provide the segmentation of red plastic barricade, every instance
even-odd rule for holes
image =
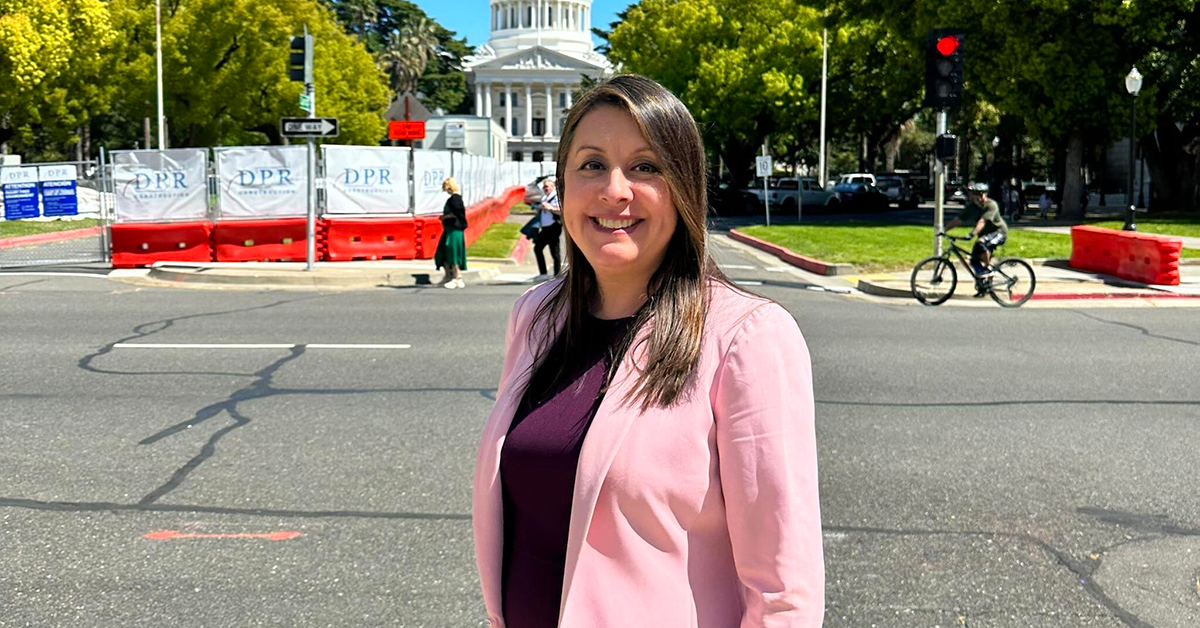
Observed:
[[[217,222],[214,229],[214,245],[216,262],[265,261],[305,261],[307,257],[307,219],[303,217],[259,220],[230,220]],[[317,258],[321,252],[319,236]]]
[[[325,228],[326,260],[334,261],[396,259],[401,260],[411,260],[417,258],[419,245],[418,233],[421,219],[408,218],[339,218],[327,219]]]
[[[418,225],[416,244],[416,253],[417,259],[432,259],[434,255],[443,230],[439,216],[421,216],[414,218]]]
[[[213,262],[212,237],[212,223],[200,221],[175,223],[116,223],[112,225],[112,267],[117,268],[131,268],[145,266],[161,261],[192,262]]]
[[[1179,263],[1182,247],[1182,240],[1178,238],[1100,228],[1091,226],[1074,226],[1071,231],[1072,249],[1070,264],[1073,268],[1103,273],[1148,284],[1165,285],[1176,285],[1180,284]]]

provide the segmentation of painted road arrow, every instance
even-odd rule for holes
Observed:
[[[339,133],[338,118],[282,118],[280,123],[282,135],[290,137],[336,137]]]

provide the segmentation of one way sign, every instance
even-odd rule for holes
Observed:
[[[336,137],[339,131],[337,118],[281,118],[281,135],[288,137]]]

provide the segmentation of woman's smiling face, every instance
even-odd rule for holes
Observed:
[[[679,219],[657,156],[643,136],[633,117],[626,111],[615,106],[603,105],[589,112],[580,120],[567,156],[561,202],[564,224],[570,236],[599,276],[648,281],[661,264]]]

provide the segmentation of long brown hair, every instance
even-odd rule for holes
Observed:
[[[556,176],[560,204],[566,201],[567,181],[564,175],[569,152],[581,120],[594,109],[605,106],[617,107],[631,115],[656,157],[679,220],[662,263],[648,284],[648,299],[619,347],[606,379],[610,385],[620,363],[640,328],[650,326],[645,342],[645,356],[637,368],[637,378],[628,401],[639,401],[643,409],[653,406],[669,407],[690,389],[701,351],[702,334],[708,305],[708,282],[712,279],[729,284],[707,253],[707,173],[703,143],[692,115],[674,94],[652,80],[638,75],[619,75],[589,89],[576,101],[568,114],[559,145]],[[566,320],[562,332],[567,356],[581,344],[587,315],[599,299],[595,271],[567,232],[567,274],[557,291],[538,308],[530,333],[530,346],[536,347],[535,368],[541,368],[553,342],[535,342],[533,330],[553,330],[565,308]],[[566,375],[561,365],[555,381]]]

